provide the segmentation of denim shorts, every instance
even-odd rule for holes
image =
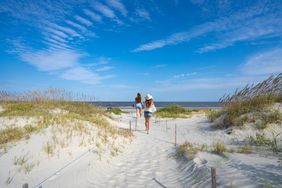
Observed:
[[[146,111],[145,110],[144,115],[145,118],[152,117],[153,113],[152,115],[152,112]]]
[[[137,103],[136,105],[136,109],[142,109],[142,107],[141,103]]]

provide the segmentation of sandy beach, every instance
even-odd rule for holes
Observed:
[[[109,146],[103,147],[105,151],[102,155],[98,154],[97,143],[77,145],[80,136],[75,137],[69,146],[58,150],[55,155],[49,157],[42,153],[42,144],[51,134],[48,129],[41,133],[33,135],[27,140],[21,140],[0,156],[0,187],[21,187],[24,183],[28,183],[30,187],[91,187],[211,187],[210,167],[215,167],[217,172],[216,180],[218,187],[265,187],[269,185],[276,187],[280,187],[282,183],[282,167],[277,158],[266,153],[258,154],[229,153],[225,155],[219,155],[208,152],[200,151],[193,156],[188,154],[184,157],[177,157],[177,148],[185,142],[211,147],[213,143],[218,142],[223,143],[227,146],[234,147],[250,135],[255,135],[256,131],[248,129],[236,129],[229,135],[223,130],[214,130],[204,114],[194,114],[191,118],[179,119],[153,118],[152,125],[149,135],[145,133],[144,118],[139,118],[136,122],[135,113],[131,110],[129,114],[115,115],[113,119],[109,119],[112,126],[129,129],[130,120],[133,136],[130,140],[122,139],[117,139],[112,142],[118,149],[117,154],[113,155],[106,151]],[[26,156],[27,164],[33,167],[28,172],[15,165],[15,159],[21,156]],[[30,119],[21,118],[17,120],[19,126],[24,126],[24,121],[30,123]],[[175,144],[175,125],[177,129],[176,147]],[[1,118],[1,123],[15,120],[9,120]],[[282,131],[280,126],[276,126],[277,131]],[[8,177],[12,180],[7,184]],[[97,130],[91,129],[94,134]]]

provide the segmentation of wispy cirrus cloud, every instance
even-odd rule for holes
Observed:
[[[265,79],[272,74],[277,74],[282,72],[282,47],[259,52],[254,54],[249,57],[239,66],[235,67],[233,74],[228,74],[220,76],[215,75],[213,76],[206,76],[200,75],[196,72],[175,75],[165,80],[158,80],[156,83],[160,86],[154,91],[159,92],[179,92],[197,90],[212,90],[223,89],[225,90],[243,87],[247,84],[256,83]],[[191,77],[197,75],[197,77]]]
[[[151,17],[149,12],[146,10],[142,8],[143,9],[140,8],[138,9],[136,9],[135,13],[139,18],[149,21],[151,21]]]
[[[193,76],[199,74],[196,72],[193,72],[189,73],[184,73],[176,75],[173,76],[173,78],[179,79],[180,78],[184,78],[189,76]]]
[[[277,48],[258,53],[255,54],[249,57],[245,63],[241,65],[241,68],[244,73],[252,75],[256,75],[271,74],[278,73],[282,72],[282,48]]]
[[[107,4],[111,7],[117,10],[124,16],[126,16],[128,12],[125,6],[123,6],[125,5],[120,2],[122,1],[116,0],[107,0]]]
[[[61,49],[63,50],[47,50],[37,51],[21,52],[20,57],[22,61],[26,62],[31,65],[35,66],[37,68],[41,71],[52,71],[59,70],[72,67],[79,64],[78,63],[79,59],[83,56],[83,54],[70,50],[65,50]]]
[[[97,68],[96,71],[98,72],[102,72],[114,69],[114,66],[102,66],[104,67]]]
[[[70,80],[81,81],[82,83],[93,84],[97,84],[101,83],[102,80],[114,77],[114,75],[110,75],[102,76],[101,75],[91,71],[83,67],[78,66],[67,70],[62,74],[61,73],[61,78],[68,80]]]
[[[99,15],[88,9],[84,9],[83,11],[85,15],[89,16],[92,20],[99,22],[103,21],[102,20],[102,17]]]
[[[73,17],[79,22],[87,26],[92,26],[93,25],[91,21],[87,20],[87,19],[77,15]]]
[[[104,16],[110,18],[115,18],[116,16],[114,12],[115,11],[113,11],[107,6],[99,2],[95,2],[92,4],[94,8]]]
[[[254,5],[243,10],[238,11],[229,16],[219,18],[212,22],[207,22],[200,25],[194,27],[188,31],[175,33],[164,39],[154,41],[141,45],[132,51],[137,52],[154,50],[160,48],[171,45],[175,45],[180,43],[187,42],[195,38],[212,34],[218,34],[213,37],[218,41],[214,44],[208,45],[200,48],[198,52],[205,52],[218,49],[224,48],[232,45],[237,42],[255,39],[272,36],[282,36],[282,27],[280,23],[282,22],[282,13],[278,7],[282,8],[280,3],[269,3],[262,1]]]

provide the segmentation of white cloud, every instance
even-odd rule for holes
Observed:
[[[123,4],[118,0],[107,0],[107,4],[111,7],[115,8],[116,9],[124,16],[128,15],[127,14],[127,10]]]
[[[106,6],[101,3],[97,2],[94,2],[93,5],[94,8],[99,12],[106,17],[110,18],[114,18],[116,17],[114,13],[110,8]]]
[[[36,67],[40,70],[43,71],[50,71],[59,70],[71,67],[77,65],[78,61],[83,55],[83,54],[74,51],[68,50],[44,50],[40,51],[34,51],[24,52],[20,54],[20,57],[23,61]]]
[[[99,15],[88,9],[85,9],[83,10],[84,14],[88,15],[91,19],[95,21],[100,22],[102,21],[102,17]]]
[[[61,26],[53,23],[48,23],[47,26],[52,27],[50,28],[56,29],[63,32],[67,34],[71,37],[81,37],[81,35],[77,33],[77,32],[72,29],[68,27]]]
[[[61,31],[50,28],[47,28],[46,31],[52,34],[54,34],[61,38],[68,38],[68,35],[65,33]]]
[[[97,68],[96,71],[99,72],[111,70],[115,67],[111,66],[105,66],[103,67]]]
[[[223,17],[212,22],[207,22],[200,25],[196,26],[188,31],[175,33],[164,39],[154,41],[141,45],[132,51],[134,52],[147,51],[165,47],[169,45],[175,45],[183,42],[187,42],[194,38],[195,38],[209,34],[215,34],[214,38],[219,41],[217,43],[213,44],[200,48],[199,52],[205,52],[218,49],[224,48],[233,44],[239,41],[243,41],[267,37],[282,36],[282,25],[280,24],[282,21],[282,12],[275,9],[276,3],[271,3],[267,4],[264,2],[259,2],[261,3],[256,3],[253,7],[249,7],[245,9],[232,14],[227,17]],[[218,40],[216,38],[219,36]]]
[[[66,23],[73,27],[78,29],[84,32],[87,32],[87,28],[79,24],[69,20],[67,20]]]
[[[148,11],[144,9],[137,9],[135,13],[137,16],[141,18],[146,20],[151,21],[151,19],[150,15]]]
[[[263,78],[264,77],[252,76],[236,75],[238,76],[228,77],[205,77],[194,79],[186,79],[181,81],[177,80],[177,82],[169,81],[170,82],[158,81],[159,87],[154,89],[154,91],[159,92],[182,92],[186,91],[203,90],[209,90],[207,91],[222,89],[227,90],[242,87],[250,83],[256,83],[262,80]]]
[[[278,49],[274,49],[264,52],[258,53],[254,55],[253,55],[247,59],[246,63],[242,65],[242,71],[245,73],[252,75],[258,75],[278,73],[282,72],[282,48],[276,48]]]
[[[92,72],[85,68],[81,67],[75,67],[70,69],[69,69],[64,72],[61,76],[61,78],[68,80],[71,80],[80,81],[84,83],[92,84],[96,84],[100,83],[100,82],[103,78],[99,75],[93,72]]]
[[[81,23],[87,26],[89,26],[93,25],[91,21],[87,20],[87,19],[77,15],[73,17],[75,18],[75,19]]]
[[[197,72],[193,72],[191,73],[186,73],[175,75],[172,77],[176,79],[180,78],[184,78],[190,76],[197,75]]]

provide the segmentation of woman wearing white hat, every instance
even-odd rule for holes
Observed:
[[[153,102],[153,98],[152,95],[148,94],[147,94],[145,98],[145,104],[144,111],[145,123],[147,134],[149,133],[150,123],[150,119],[152,116],[154,111],[155,113],[156,109],[156,108]]]

